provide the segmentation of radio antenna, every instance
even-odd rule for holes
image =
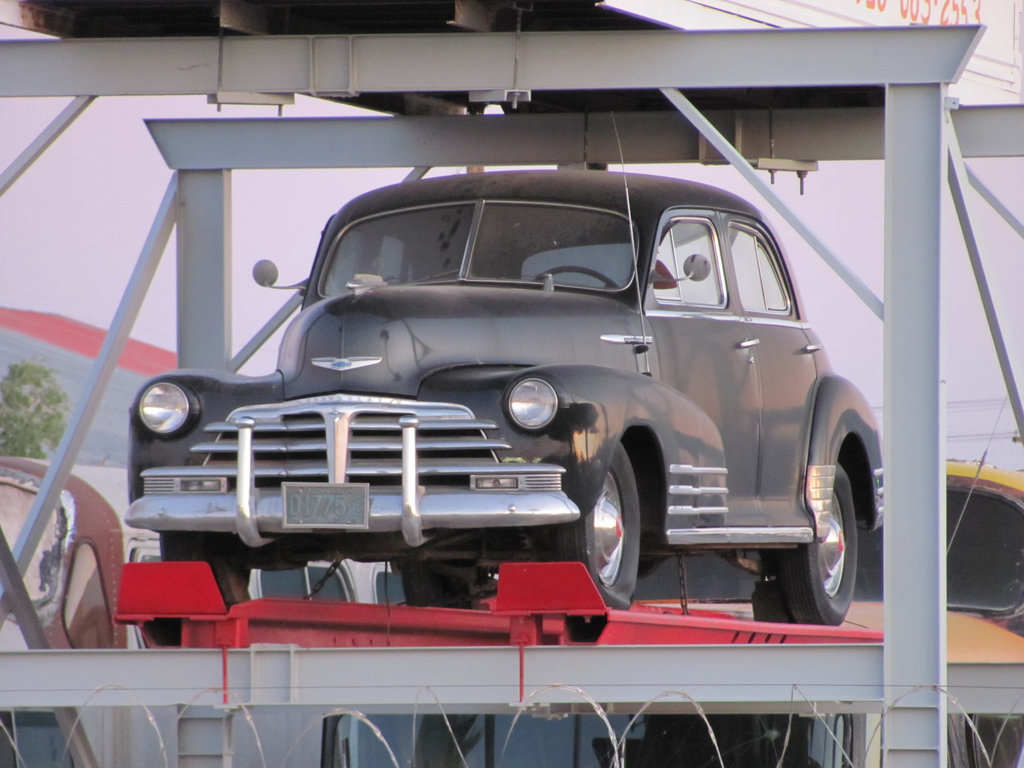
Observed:
[[[641,358],[640,363],[641,374],[650,375],[650,368],[647,354],[650,348],[651,338],[648,334],[639,269],[639,257],[631,206],[631,197],[620,135],[618,130],[614,111],[610,115],[618,151],[624,190],[630,240],[630,245],[634,269],[635,290],[640,317],[641,331],[640,339],[633,345],[635,354]]]

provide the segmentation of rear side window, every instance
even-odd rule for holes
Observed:
[[[785,285],[777,258],[762,235],[753,229],[732,223],[729,228],[730,247],[736,272],[740,300],[744,310],[760,313],[789,314],[791,307],[789,293]]]

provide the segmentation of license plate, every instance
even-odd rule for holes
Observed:
[[[368,484],[283,483],[282,490],[284,509],[283,526],[288,527],[356,529],[366,529],[368,525]]]

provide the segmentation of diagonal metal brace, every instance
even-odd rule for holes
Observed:
[[[792,210],[764,181],[750,164],[696,107],[678,90],[662,87],[661,92],[708,141],[716,150],[726,158],[779,214],[819,255],[826,263],[879,319],[884,319],[884,306],[882,300],[847,266],[833,252]]]

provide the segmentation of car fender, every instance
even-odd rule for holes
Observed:
[[[869,529],[877,528],[882,522],[882,458],[878,424],[872,409],[858,389],[845,378],[830,374],[821,380],[815,392],[812,423],[809,438],[807,466],[842,464],[850,479],[858,524]]]
[[[455,400],[469,406],[478,416],[496,420],[512,447],[499,458],[506,461],[544,461],[564,466],[563,488],[584,510],[593,504],[604,481],[617,444],[625,441],[639,481],[643,485],[642,475],[657,479],[657,507],[663,514],[666,504],[666,475],[671,464],[724,467],[725,459],[721,436],[711,419],[691,399],[651,378],[638,373],[590,365],[552,364],[526,367],[468,367],[450,370],[426,378],[420,393],[421,399]],[[531,432],[515,427],[505,411],[506,392],[519,380],[531,377],[543,378],[558,392],[560,406],[552,422],[542,430]],[[658,451],[658,457],[642,455],[645,450]]]

